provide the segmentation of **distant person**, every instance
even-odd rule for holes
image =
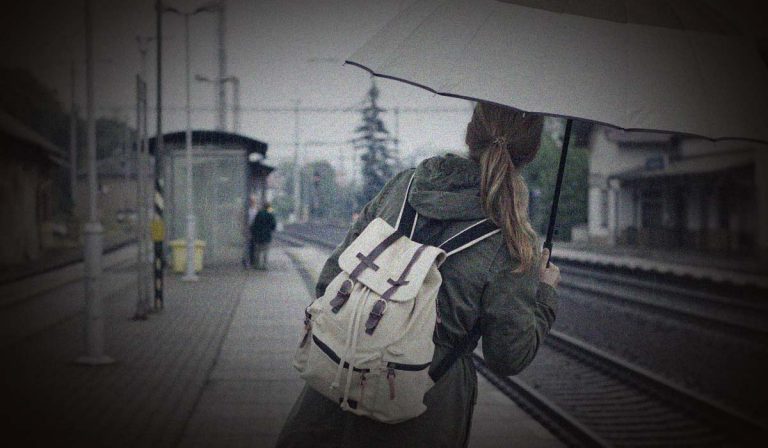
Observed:
[[[254,258],[253,267],[260,270],[267,270],[267,265],[269,246],[272,239],[272,234],[276,228],[276,222],[270,202],[265,202],[264,206],[255,216],[251,225],[251,239],[253,242],[255,255]]]
[[[471,355],[481,336],[484,359],[491,371],[504,377],[518,373],[530,364],[554,321],[557,304],[556,288],[560,277],[558,268],[547,264],[549,251],[539,251],[539,243],[528,219],[528,192],[520,170],[538,154],[543,117],[487,103],[478,103],[467,128],[468,158],[451,155],[433,157],[394,177],[364,209],[351,227],[344,242],[335,249],[322,270],[316,288],[316,296],[323,296],[331,281],[340,274],[339,257],[375,218],[383,218],[391,227],[397,222],[411,177],[413,181],[407,201],[418,214],[412,240],[437,245],[471,225],[487,218],[502,230],[449,258],[439,268],[443,280],[437,296],[437,324],[432,334],[435,350],[428,370],[435,383],[422,399],[427,411],[415,417],[392,425],[343,410],[339,404],[306,385],[294,405],[276,443],[279,448],[324,446],[345,447],[467,447],[470,434],[470,425],[478,391],[476,372]],[[375,372],[348,374],[348,367],[338,368],[337,376],[359,381],[360,387],[378,387],[374,400],[394,400],[396,384],[409,376],[388,365]],[[337,369],[337,359],[306,333],[303,344],[317,344],[320,359],[326,354],[333,369]],[[305,324],[306,331],[319,324],[310,314]],[[373,317],[387,320],[386,307]],[[445,367],[444,360],[448,360],[447,369],[437,378],[432,374]],[[336,297],[343,304],[342,284]],[[363,311],[357,321],[366,321],[367,314]]]
[[[246,223],[246,229],[245,236],[246,240],[245,249],[245,253],[242,260],[243,267],[248,268],[254,265],[254,249],[255,251],[254,242],[251,233],[251,228],[255,218],[259,210],[257,206],[257,200],[255,195],[251,195],[249,198],[249,206],[247,210]]]

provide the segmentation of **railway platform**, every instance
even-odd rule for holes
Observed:
[[[768,260],[755,256],[748,256],[706,253],[680,249],[649,248],[622,246],[611,246],[597,243],[556,241],[552,253],[554,259],[569,262],[573,262],[596,266],[665,275],[678,278],[708,281],[714,284],[730,284],[763,290],[768,289]],[[304,239],[330,247],[330,243],[343,241],[347,228],[334,225],[294,224],[286,228],[287,234],[301,234]]]
[[[270,271],[243,270],[236,261],[207,268],[196,283],[184,283],[177,276],[167,275],[165,308],[145,321],[132,321],[136,295],[135,270],[129,256],[110,265],[103,275],[107,321],[107,352],[117,363],[99,367],[84,367],[74,363],[82,348],[82,286],[73,280],[13,301],[3,308],[4,323],[15,328],[0,347],[5,367],[0,372],[0,391],[3,395],[1,419],[5,437],[15,436],[33,447],[44,444],[94,446],[272,446],[294,400],[304,385],[289,363],[301,329],[303,309],[310,297],[309,286],[326,256],[320,249],[278,243],[271,253]],[[470,447],[522,446],[533,447],[560,447],[559,440],[489,383],[481,379]]]
[[[757,257],[706,253],[679,249],[647,248],[620,246],[611,246],[578,242],[557,242],[553,250],[553,256],[568,261],[672,275],[700,280],[705,280],[717,283],[731,283],[738,286],[745,286],[768,290],[768,262]]]

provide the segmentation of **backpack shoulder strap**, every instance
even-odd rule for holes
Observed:
[[[408,201],[409,194],[413,183],[415,172],[409,180],[399,215],[395,226],[400,234],[412,239],[418,218],[418,214],[416,211]]]
[[[436,383],[458,359],[461,355],[468,353],[471,346],[477,343],[481,336],[481,329],[478,321],[470,330],[469,333],[462,338],[446,355],[443,359],[436,364],[429,372],[431,379]]]
[[[500,229],[488,219],[484,219],[473,224],[449,238],[437,247],[442,249],[450,256],[470,247],[479,242],[500,232]]]

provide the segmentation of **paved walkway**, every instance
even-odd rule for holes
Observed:
[[[303,318],[303,310],[308,302],[308,292],[283,250],[272,250],[269,272],[256,272],[249,276],[219,354],[202,392],[201,398],[187,427],[181,446],[244,446],[267,447],[273,446],[281,427],[304,383],[291,365],[292,356],[299,339]]]
[[[80,315],[71,313],[81,296],[75,291],[57,294],[58,289],[29,299],[22,304],[2,310],[4,323],[17,319],[17,329],[0,349],[6,368],[0,370],[0,426],[6,439],[15,434],[27,445],[134,446],[272,446],[292,404],[303,384],[289,363],[301,330],[302,311],[310,296],[307,285],[326,255],[312,248],[274,248],[269,272],[243,271],[237,264],[206,269],[197,283],[185,283],[169,275],[165,310],[142,322],[132,322],[136,287],[130,280],[134,270],[123,264],[104,273],[110,294],[106,297],[108,354],[118,361],[113,366],[83,367],[71,362],[80,354],[82,327]],[[482,379],[471,444],[472,448],[505,446],[546,447],[561,445],[550,434]],[[19,311],[35,304],[68,303],[67,307],[49,307],[36,305],[37,315]],[[46,320],[44,327],[36,322]]]
[[[0,416],[5,437],[12,431],[30,446],[43,444],[93,446],[174,446],[180,441],[221,348],[248,278],[241,269],[208,270],[198,283],[188,284],[169,277],[165,310],[142,322],[131,321],[135,302],[135,285],[130,283],[118,293],[106,296],[108,354],[117,360],[117,364],[100,367],[83,367],[72,362],[80,353],[82,342],[82,321],[80,316],[62,316],[58,322],[42,329],[29,322],[27,334],[15,344],[4,348],[0,352],[6,368],[0,370],[0,391],[2,398]],[[104,281],[108,285],[125,275],[125,271],[110,271],[105,274]],[[4,312],[4,316],[15,312],[15,308]],[[56,322],[55,316],[47,316],[49,320]]]

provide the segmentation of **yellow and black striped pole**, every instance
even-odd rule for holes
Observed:
[[[154,253],[153,271],[154,275],[154,310],[163,309],[164,266],[164,251],[163,247],[165,234],[164,213],[164,145],[162,129],[162,27],[163,5],[161,0],[156,0],[156,45],[157,91],[156,95],[157,103],[156,128],[157,135],[155,149],[155,179],[154,212],[151,224],[151,236],[153,241]]]
[[[151,234],[154,250],[154,261],[153,265],[154,281],[154,309],[163,309],[164,258],[163,241],[164,243],[165,232],[163,216],[164,208],[162,178],[156,178],[154,200],[154,213],[151,225]]]

